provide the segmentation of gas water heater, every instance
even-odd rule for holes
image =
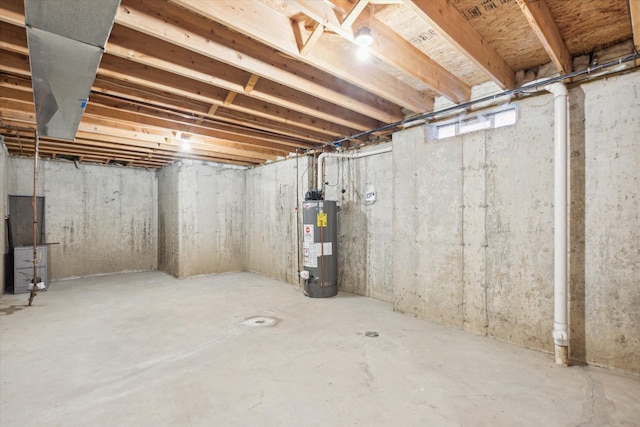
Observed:
[[[307,196],[303,204],[303,264],[304,270],[299,273],[304,281],[304,295],[314,298],[334,297],[338,293],[337,270],[337,225],[336,202],[318,199],[310,199],[314,196]]]

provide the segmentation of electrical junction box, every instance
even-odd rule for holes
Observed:
[[[365,196],[365,203],[367,204],[371,204],[375,202],[376,198],[376,192],[374,187],[370,185],[366,187]]]

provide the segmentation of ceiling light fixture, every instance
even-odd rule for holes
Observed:
[[[358,49],[356,54],[358,59],[362,60],[366,60],[369,56],[369,47],[373,42],[373,37],[371,36],[371,32],[369,26],[364,26],[359,29],[356,32],[354,40],[357,45],[358,45]]]
[[[370,28],[368,26],[364,26],[359,29],[356,32],[354,41],[358,46],[362,47],[366,47],[370,46],[373,42],[373,37],[372,37]]]
[[[181,135],[181,142],[182,140],[181,146],[182,150],[187,151],[191,150],[190,149],[190,136],[188,135],[183,135],[185,134]]]

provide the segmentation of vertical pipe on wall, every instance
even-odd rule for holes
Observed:
[[[299,185],[299,179],[300,181],[299,172],[299,147],[296,147],[296,203],[295,207],[296,215],[296,237],[297,243],[296,247],[297,259],[297,275],[299,285],[301,280],[300,275],[301,270],[300,265],[300,225],[299,202],[300,198]]]
[[[554,325],[553,336],[555,352],[555,361],[557,365],[568,366],[568,324],[567,275],[567,175],[568,117],[568,90],[562,83],[554,83],[544,88],[554,95]]]
[[[33,185],[33,194],[32,198],[33,216],[33,275],[30,294],[28,302],[28,306],[31,306],[34,299],[38,291],[37,284],[38,283],[37,276],[37,266],[38,262],[37,255],[37,190],[38,168],[39,146],[39,135],[36,131],[34,153]]]

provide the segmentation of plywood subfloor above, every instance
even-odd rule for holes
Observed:
[[[198,0],[122,0],[75,141],[43,140],[43,156],[158,168],[183,158],[232,163],[249,166],[258,165],[400,121],[408,116],[432,111],[436,96],[457,104],[470,100],[472,86],[492,81],[498,88],[514,88],[516,73],[548,64],[570,64],[574,57],[632,38],[632,27],[640,18],[629,12],[628,0],[535,0],[461,0],[241,0],[206,2]],[[0,5],[0,130],[12,155],[32,154],[36,128],[23,0],[4,0]],[[371,44],[369,60],[357,60],[354,32],[368,25],[377,39]],[[354,139],[357,144],[377,143],[393,130],[391,126],[384,135],[375,133]],[[540,7],[547,12],[538,15],[535,25],[524,11]],[[181,149],[183,139],[189,140],[190,151]]]

